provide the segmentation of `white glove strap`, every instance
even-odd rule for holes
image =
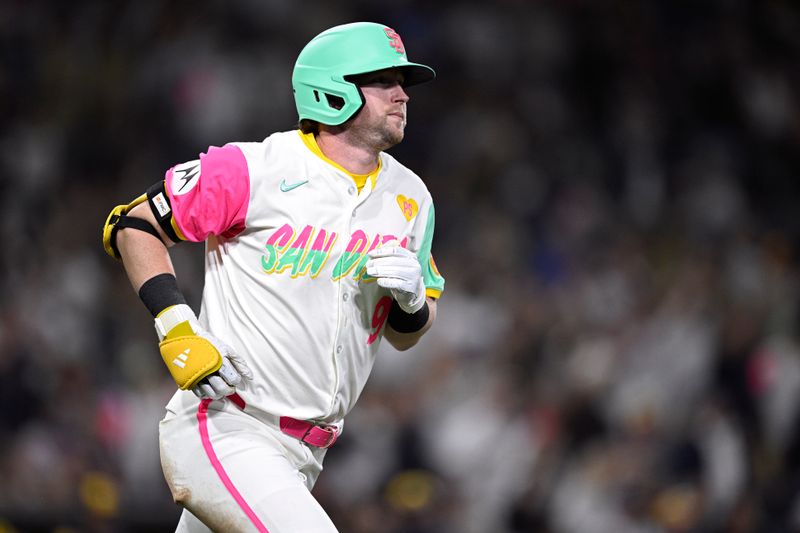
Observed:
[[[191,308],[185,304],[178,304],[168,309],[155,319],[155,328],[160,342],[164,339],[169,331],[182,322],[189,321],[195,330],[196,329],[197,319]]]

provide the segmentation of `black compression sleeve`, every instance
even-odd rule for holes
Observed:
[[[162,311],[168,307],[180,304],[186,304],[186,300],[178,288],[177,281],[174,275],[166,273],[155,276],[146,281],[140,288],[138,292],[140,298],[151,313],[155,317]]]
[[[401,308],[397,302],[393,300],[387,321],[390,327],[395,331],[399,333],[412,333],[418,331],[424,327],[428,320],[429,316],[429,309],[427,300],[421,309],[412,314],[407,313]]]

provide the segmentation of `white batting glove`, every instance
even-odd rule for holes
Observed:
[[[220,399],[234,393],[237,388],[242,389],[253,376],[252,372],[241,357],[237,355],[231,347],[202,328],[192,310],[185,303],[165,309],[155,320],[155,328],[160,341],[159,346],[162,357],[169,370],[179,387],[184,390],[190,389],[200,398]]]
[[[369,253],[370,260],[366,263],[366,271],[369,276],[375,277],[378,285],[391,291],[393,297],[404,312],[412,314],[418,311],[424,306],[426,299],[425,288],[420,263],[415,254],[409,250],[400,246],[396,241],[391,241],[383,246],[377,248]]]
[[[209,398],[216,400],[223,398],[235,393],[237,389],[242,390],[245,386],[247,381],[252,380],[253,374],[243,359],[228,345],[205,331],[201,335],[214,344],[222,356],[222,364],[219,369],[201,380],[191,391],[199,398]]]

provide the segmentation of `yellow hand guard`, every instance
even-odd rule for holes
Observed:
[[[200,327],[194,314],[187,305],[177,305],[168,308],[160,313],[156,319],[156,329],[160,339],[159,348],[163,360],[180,389],[187,390],[194,388],[202,379],[219,370],[223,363],[222,354],[210,337]]]
[[[222,356],[212,343],[203,337],[192,335],[188,335],[164,340],[159,345],[160,353],[172,376],[181,390],[188,390],[194,388],[200,380],[218,370],[222,364]]]

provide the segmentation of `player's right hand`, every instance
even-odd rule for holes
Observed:
[[[182,390],[191,390],[200,398],[219,399],[234,393],[237,388],[242,389],[248,380],[252,379],[252,372],[242,358],[235,353],[232,348],[203,329],[191,309],[184,304],[169,307],[161,312],[155,320],[155,327],[160,341],[159,347],[162,358],[175,381]]]

